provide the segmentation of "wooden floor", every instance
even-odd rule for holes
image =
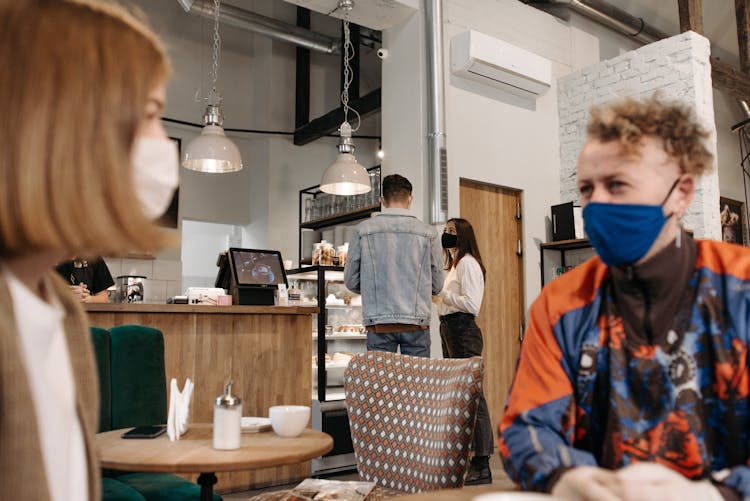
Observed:
[[[490,463],[494,485],[501,489],[513,489],[514,485],[505,472],[498,455],[494,454],[491,458]],[[224,500],[245,500],[255,495],[265,491],[272,491],[284,489],[291,489],[297,483],[283,486],[276,486],[265,489],[260,489],[221,495]],[[356,472],[352,472],[326,478],[338,480],[359,480],[358,476]]]

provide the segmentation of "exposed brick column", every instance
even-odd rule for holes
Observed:
[[[706,146],[716,155],[716,131],[713,106],[713,93],[711,84],[710,47],[708,39],[693,32],[687,32],[650,44],[612,59],[585,68],[560,79],[558,83],[558,101],[560,121],[561,177],[561,202],[578,201],[575,176],[578,155],[585,141],[585,130],[591,106],[610,102],[624,97],[645,98],[657,92],[663,99],[683,101],[694,109],[698,119],[711,134]],[[719,192],[718,173],[715,160],[713,170],[698,181],[694,200],[684,219],[684,226],[694,231],[696,237],[721,239],[721,229],[719,217]]]

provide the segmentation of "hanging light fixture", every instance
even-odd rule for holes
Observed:
[[[354,49],[350,40],[349,19],[349,14],[353,7],[353,0],[340,0],[338,7],[344,10],[343,28],[344,34],[343,48],[344,78],[344,88],[341,95],[341,100],[344,111],[344,121],[339,128],[340,138],[338,146],[339,155],[335,162],[326,169],[322,178],[320,188],[323,192],[338,195],[354,195],[368,193],[371,189],[369,175],[364,167],[358,163],[353,153],[355,146],[352,139],[352,132],[357,130],[361,121],[358,112],[348,106],[348,89],[353,77],[350,61],[354,56]],[[350,109],[357,115],[357,129],[353,129],[348,122],[348,113]]]
[[[242,169],[242,162],[239,150],[235,144],[226,136],[222,127],[223,117],[221,110],[221,96],[217,89],[217,84],[221,43],[219,33],[219,20],[220,0],[214,0],[215,11],[214,16],[213,51],[213,57],[211,73],[211,88],[207,100],[207,107],[203,119],[205,125],[199,136],[191,141],[185,149],[183,167],[200,172],[215,173],[235,172]]]

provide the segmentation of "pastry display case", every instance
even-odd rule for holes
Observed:
[[[330,434],[334,439],[334,448],[328,455],[313,460],[312,473],[317,475],[352,469],[355,465],[347,415],[344,401],[343,380],[344,371],[353,354],[366,351],[367,337],[362,321],[361,297],[348,290],[344,284],[344,268],[339,266],[324,266],[318,265],[286,271],[290,286],[289,292],[290,300],[300,305],[319,306],[320,313],[314,316],[312,332],[313,339],[310,368],[313,380],[312,409],[313,428]]]

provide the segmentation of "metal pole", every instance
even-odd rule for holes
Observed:
[[[442,0],[424,0],[425,10],[425,25],[427,56],[428,117],[427,153],[428,157],[427,164],[429,178],[430,214],[430,222],[434,224],[446,222],[447,212],[447,160],[445,126],[444,99],[443,57]]]

